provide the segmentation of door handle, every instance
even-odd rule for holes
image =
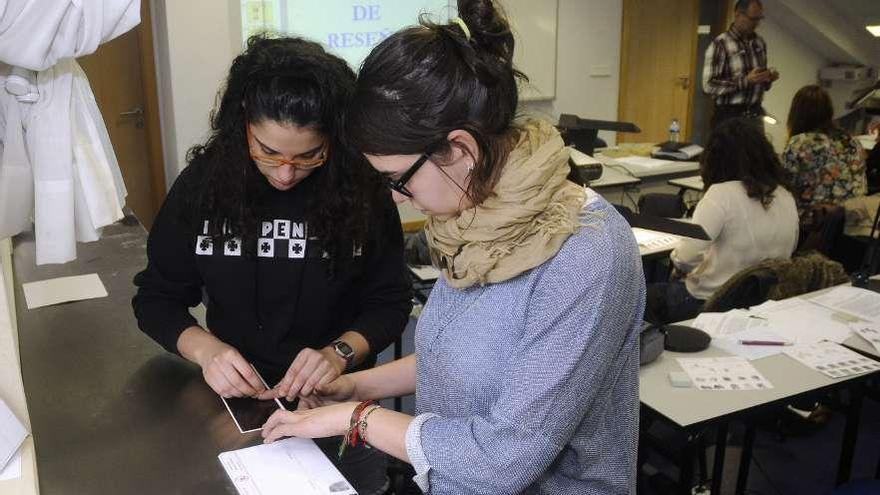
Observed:
[[[145,123],[143,107],[136,107],[130,111],[122,112],[118,115],[122,119],[134,119],[137,128],[143,128]]]

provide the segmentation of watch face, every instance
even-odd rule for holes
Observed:
[[[334,344],[335,351],[341,356],[347,359],[350,359],[354,353],[353,349],[350,345],[343,341],[339,341]]]

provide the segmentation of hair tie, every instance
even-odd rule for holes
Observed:
[[[451,22],[457,24],[461,29],[465,35],[466,38],[469,42],[471,38],[471,33],[467,25],[464,20],[459,17],[455,17],[451,19]]]

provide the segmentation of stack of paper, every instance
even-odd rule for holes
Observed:
[[[640,156],[627,156],[614,159],[614,162],[627,168],[628,169],[632,168],[634,169],[651,170],[663,167],[672,164],[673,162],[669,160],[663,160]]]
[[[702,390],[761,390],[773,388],[772,384],[750,363],[742,357],[732,356],[730,357],[704,358],[678,358],[677,360],[682,368],[688,375],[695,386]]]
[[[856,375],[868,372],[880,370],[880,363],[865,357],[838,344],[831,342],[822,342],[813,344],[796,346],[785,350],[785,353],[803,364],[832,378],[838,378]]]
[[[858,322],[849,324],[852,331],[866,340],[880,353],[880,324],[869,322]]]
[[[287,438],[273,443],[222,453],[218,457],[240,495],[286,495],[292,493],[304,495],[358,495],[342,475],[311,439]]]
[[[850,286],[836,287],[825,293],[819,296],[811,298],[810,301],[836,311],[842,312],[848,314],[870,321],[880,321],[880,294],[868,290]]]

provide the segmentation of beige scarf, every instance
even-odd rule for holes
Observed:
[[[464,289],[477,284],[496,283],[510,279],[545,262],[556,254],[565,240],[579,228],[579,216],[585,200],[584,189],[566,180],[569,170],[568,160],[569,152],[555,128],[544,121],[530,120],[523,123],[519,141],[511,152],[491,196],[479,205],[450,218],[429,217],[425,228],[434,264],[441,269],[450,286]]]

